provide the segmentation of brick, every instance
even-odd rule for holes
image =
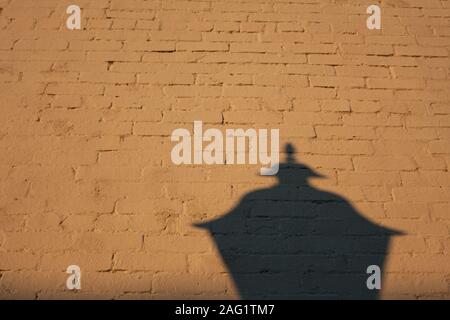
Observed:
[[[143,237],[141,234],[137,233],[121,232],[123,233],[98,233],[90,232],[79,235],[75,238],[75,243],[76,247],[80,247],[93,252],[103,252],[103,253],[116,251],[127,250],[138,250],[142,248],[143,241]]]
[[[176,44],[173,42],[168,42],[163,41],[159,42],[155,41],[131,41],[125,43],[124,50],[132,52],[138,51],[163,52],[172,52],[176,50]]]
[[[256,38],[256,36],[252,34],[248,33],[234,33],[214,32],[210,32],[208,33],[204,33],[203,36],[203,40],[210,42],[224,42],[228,43],[235,42],[255,42]]]
[[[393,47],[389,45],[371,45],[369,46],[365,45],[343,44],[341,47],[344,54],[350,54],[367,55],[388,56],[393,54],[394,52]]]
[[[429,143],[429,148],[431,153],[434,154],[448,154],[450,151],[450,140],[440,140],[438,141],[433,141]]]
[[[59,272],[45,272],[33,270],[34,271],[22,271],[5,273],[2,277],[2,290],[15,293],[9,298],[14,299],[35,299],[37,290],[55,292],[63,290],[63,282],[64,283],[66,274]]]
[[[353,169],[353,165],[350,156],[340,156],[320,155],[307,155],[301,157],[302,161],[313,164],[319,168],[332,169]]]
[[[114,84],[118,83],[123,84],[130,83],[134,83],[135,81],[135,76],[132,74],[126,74],[107,72],[109,73],[98,73],[100,72],[91,73],[85,72],[87,73],[81,73],[79,79],[79,80],[83,82],[98,83],[114,83]]]
[[[402,177],[403,185],[408,186],[418,185],[427,186],[447,187],[450,186],[450,176],[447,172],[437,171],[422,171],[420,172],[414,172],[402,173]]]
[[[374,139],[376,136],[374,128],[368,127],[358,127],[336,126],[315,126],[315,131],[318,138],[323,139],[334,139],[338,140],[342,139],[345,140],[362,139],[364,140],[369,139]]]
[[[337,76],[363,76],[379,78],[385,78],[390,76],[388,68],[384,67],[357,66],[337,66],[336,68],[335,66]]]
[[[209,86],[192,88],[186,84],[186,86],[182,85],[177,85],[175,86],[169,86],[164,88],[164,91],[167,95],[177,97],[218,97],[222,95],[222,87],[216,86]]]
[[[53,253],[45,254],[42,258],[40,266],[41,269],[47,271],[65,271],[69,265],[78,265],[82,271],[106,271],[111,269],[112,259],[112,254],[97,253],[95,254],[89,254],[77,252],[73,252],[69,253]]]
[[[187,259],[185,255],[176,253],[157,254],[150,252],[130,253],[118,253],[115,257],[115,262],[114,267],[118,270],[130,270],[160,272],[165,272],[182,273],[187,271]]]
[[[351,186],[399,186],[401,183],[400,175],[396,173],[386,172],[381,173],[379,172],[338,172],[338,183],[342,185]]]
[[[165,112],[163,118],[164,121],[168,123],[192,123],[200,119],[205,123],[222,123],[222,113],[218,112],[201,112],[203,113],[189,111],[185,112],[179,111],[174,111],[172,112]]]
[[[436,201],[436,202],[440,201],[444,201],[450,194],[450,188],[430,187],[426,188],[422,187],[406,187],[402,188],[394,188],[393,190],[394,200],[406,201],[414,199],[416,201]]]
[[[201,238],[194,236],[187,236],[171,235],[169,236],[149,236],[145,237],[144,244],[145,249],[151,252],[155,253],[163,251],[163,252],[184,253],[198,253],[209,252],[211,249],[211,243],[204,241],[200,241]]]
[[[20,231],[23,227],[25,223],[25,218],[23,217],[18,216],[2,215],[4,216],[0,216],[0,221],[2,224],[4,232],[5,231]]]
[[[372,154],[372,148],[370,143],[366,141],[346,141],[344,142],[336,141],[316,140],[312,142],[312,152],[316,154],[332,154],[351,155]]]
[[[29,51],[48,50],[63,50],[67,48],[68,44],[67,40],[61,39],[40,39],[38,40],[21,40],[17,42],[14,46],[14,50],[25,50]]]
[[[396,53],[397,54],[401,56],[414,56],[435,57],[448,57],[448,51],[443,48],[427,48],[415,46],[398,46],[394,48]]]
[[[228,51],[229,47],[228,44],[224,43],[210,42],[212,43],[204,42],[180,42],[177,46],[177,51],[192,51],[205,52],[212,51],[210,52],[219,51]]]
[[[213,293],[224,293],[227,289],[227,279],[223,276],[219,276],[204,278],[206,277],[201,278],[199,275],[184,273],[173,275],[166,273],[161,273],[155,276],[154,290],[156,294],[170,294],[176,290],[179,294],[185,293],[186,294],[193,293],[197,295],[201,294],[206,291],[210,294]]]
[[[122,292],[137,292],[144,293],[152,290],[152,284],[153,274],[147,273],[135,273],[113,272],[86,272],[84,275],[84,291],[91,292],[105,293],[109,292],[114,293],[114,296]]]
[[[395,202],[391,203],[386,203],[385,206],[387,217],[398,218],[418,219],[428,216],[429,212],[427,205],[422,203]]]
[[[274,86],[278,85],[283,86],[308,87],[308,81],[307,77],[298,75],[257,75],[254,80],[256,85],[270,86]]]
[[[242,111],[240,112],[224,112],[223,115],[225,123],[237,124],[248,123],[259,123],[257,124],[266,123],[281,123],[281,115],[277,113],[273,112],[246,112]]]
[[[22,250],[27,249],[33,251],[38,251],[45,250],[49,252],[66,250],[71,248],[73,244],[73,241],[70,234],[59,232],[50,232],[47,231],[43,232],[27,232],[26,237],[24,237],[24,232],[5,233],[5,240],[4,247],[9,250]]]
[[[310,77],[309,79],[312,86],[315,87],[364,87],[365,83],[363,78],[338,77]]]
[[[0,255],[0,270],[31,270],[35,269],[39,264],[40,257],[37,254],[20,252],[2,252]]]
[[[281,52],[281,45],[277,44],[269,44],[261,43],[263,44],[247,43],[233,43],[230,47],[230,52],[234,52],[255,53],[266,53],[264,52],[274,53]]]
[[[68,94],[72,95],[77,93],[82,92],[87,95],[99,95],[104,92],[104,87],[101,85],[95,84],[97,85],[87,84],[49,84],[46,90],[47,94]]]
[[[425,81],[421,80],[395,80],[369,79],[368,82],[368,86],[371,88],[404,89],[417,89],[424,88],[425,86]]]
[[[400,140],[392,140],[394,141],[386,140],[378,141],[373,142],[373,147],[375,155],[399,155],[412,156],[418,154],[425,154],[427,149],[425,144],[418,141],[414,141],[410,140],[406,141]]]
[[[431,216],[435,219],[447,219],[447,221],[450,217],[450,205],[446,203],[441,203],[439,204],[433,204],[432,207],[431,212]]]
[[[356,170],[375,171],[379,170],[386,171],[405,171],[416,170],[417,166],[410,157],[355,157],[353,160]]]
[[[350,126],[362,126],[364,125],[369,126],[392,127],[402,126],[402,119],[397,115],[388,115],[380,113],[381,114],[358,114],[353,114],[343,115],[343,124]]]
[[[270,97],[276,95],[280,93],[278,88],[272,87],[273,88],[268,88],[260,86],[225,86],[223,92],[225,97]]]

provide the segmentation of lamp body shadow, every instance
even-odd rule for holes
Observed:
[[[290,159],[287,163],[281,165],[278,175],[279,183],[270,188],[254,191],[244,196],[234,209],[218,219],[195,225],[209,231],[234,281],[242,299],[378,299],[379,290],[369,290],[366,283],[369,276],[366,272],[369,265],[376,265],[383,269],[389,243],[390,237],[401,233],[380,226],[370,221],[357,212],[350,203],[338,195],[317,189],[309,185],[308,178],[319,176],[310,169]]]

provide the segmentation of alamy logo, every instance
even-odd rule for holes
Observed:
[[[377,5],[372,5],[367,8],[367,13],[372,15],[368,17],[367,22],[367,28],[370,30],[380,30],[381,28],[381,8]]]
[[[72,290],[80,290],[81,288],[81,270],[79,266],[75,265],[71,265],[67,267],[66,273],[70,274],[66,281],[66,285],[67,289]]]
[[[369,265],[366,271],[367,274],[371,274],[368,278],[366,282],[367,288],[370,290],[380,290],[381,288],[381,268],[377,265]]]
[[[66,27],[70,30],[80,30],[81,28],[81,10],[79,6],[77,5],[71,5],[67,8],[66,13],[71,15],[67,18],[66,25]]]
[[[270,129],[270,152],[269,154],[268,135],[268,129],[226,129],[224,138],[223,133],[218,129],[211,128],[203,132],[203,125],[202,121],[194,121],[193,137],[188,129],[180,128],[173,131],[171,137],[171,142],[178,142],[173,148],[171,152],[171,159],[173,163],[177,165],[186,164],[206,164],[210,165],[217,164],[255,164],[259,163],[264,166],[260,171],[261,175],[277,175],[279,168],[279,129]],[[208,145],[204,146],[205,141]]]

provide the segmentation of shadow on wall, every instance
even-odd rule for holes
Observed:
[[[294,150],[291,145],[287,145],[287,162],[279,165],[278,184],[270,188],[255,191],[244,196],[235,208],[219,219],[195,226],[209,230],[214,239],[243,299],[378,299],[379,290],[368,290],[366,283],[369,276],[366,272],[368,266],[377,265],[382,269],[387,251],[390,237],[402,233],[384,228],[369,221],[356,211],[348,201],[338,195],[318,190],[308,184],[308,177],[322,177],[306,166],[296,162],[293,156]]]

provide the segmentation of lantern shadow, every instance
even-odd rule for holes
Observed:
[[[366,283],[369,276],[366,271],[369,266],[377,264],[382,270],[391,237],[402,233],[379,226],[358,213],[348,201],[338,195],[317,189],[309,184],[308,179],[321,176],[305,165],[296,162],[293,156],[294,148],[290,145],[286,145],[287,161],[281,164],[277,175],[278,183],[272,187],[255,191],[245,195],[234,209],[218,219],[195,225],[210,232],[234,281],[242,299],[378,299],[379,290],[369,290]]]

